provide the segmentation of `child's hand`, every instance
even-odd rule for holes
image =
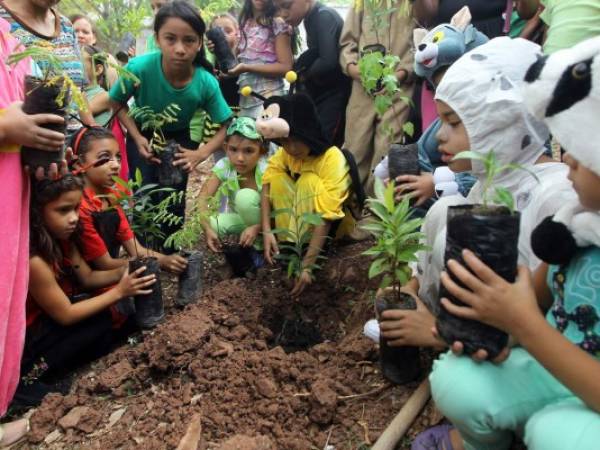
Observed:
[[[161,268],[165,270],[173,273],[178,274],[182,273],[186,268],[188,263],[186,259],[180,255],[174,254],[169,255],[165,255],[161,258],[160,263]]]
[[[441,281],[447,290],[458,299],[468,306],[456,306],[444,297],[441,301],[444,307],[452,314],[460,317],[479,321],[500,329],[519,339],[519,333],[527,327],[532,315],[541,314],[536,299],[531,273],[525,266],[519,266],[517,280],[511,284],[495,273],[472,253],[468,250],[463,250],[463,257],[468,267],[473,273],[457,262],[453,260],[448,261],[448,267],[452,272],[467,288],[462,288],[452,280],[446,272],[441,273]]]
[[[415,206],[420,206],[435,194],[435,187],[432,173],[425,172],[420,175],[401,175],[396,178],[395,197],[396,201],[400,202],[405,194],[415,198],[416,198]]]
[[[244,63],[240,63],[228,70],[227,75],[230,77],[234,77],[246,72],[248,72],[248,69]]]
[[[56,152],[62,149],[65,142],[65,134],[41,127],[46,124],[55,124],[59,125],[64,124],[64,118],[53,114],[44,114],[28,115],[23,112],[22,108],[23,102],[14,102],[8,106],[1,117],[2,127],[3,141],[9,143],[32,147],[42,150]]]
[[[263,233],[264,256],[266,261],[273,266],[275,256],[279,254],[279,251],[276,238],[272,231],[267,233]]]
[[[500,352],[491,362],[495,364],[499,364],[505,361],[510,355],[511,348],[512,346],[509,341],[509,346],[506,347],[500,351]],[[489,357],[487,351],[483,349],[480,349],[470,355],[471,359],[477,362],[481,362],[488,361]],[[461,341],[456,341],[449,346],[453,354],[457,356],[462,356],[464,351],[464,345]],[[444,342],[442,338],[440,337],[437,329],[435,325],[434,325],[431,330],[435,338],[442,342]],[[509,339],[511,338],[509,335]]]
[[[183,170],[189,173],[192,169],[205,160],[211,155],[209,154],[207,155],[202,149],[194,150],[186,149],[180,146],[178,151],[175,155],[175,160],[173,163],[174,166],[182,166]]]
[[[253,245],[257,237],[261,230],[261,225],[257,224],[257,225],[250,226],[244,229],[240,237],[239,244],[244,247],[249,247]]]
[[[211,228],[208,228],[205,232],[207,244],[208,248],[212,251],[216,253],[220,253],[222,251],[221,247],[221,243],[216,232]]]
[[[153,274],[145,276],[141,276],[146,269],[146,266],[138,268],[135,272],[129,274],[127,269],[121,279],[115,288],[119,294],[119,298],[123,298],[131,296],[151,294],[152,290],[148,288],[156,282],[156,276]]]
[[[137,147],[138,151],[143,158],[152,163],[161,164],[160,159],[156,157],[156,156],[150,147],[149,141],[145,137],[140,135],[139,137],[134,139],[135,143]]]
[[[290,294],[294,298],[299,297],[306,287],[312,283],[313,278],[310,270],[304,269],[300,275],[297,279],[295,284]]]
[[[135,46],[133,46],[129,48],[127,53],[129,58],[134,58],[136,55],[136,50]]]

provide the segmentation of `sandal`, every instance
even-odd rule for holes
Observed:
[[[431,428],[421,433],[416,437],[411,446],[411,450],[453,450],[453,448],[450,437],[450,431],[455,428],[449,424],[443,424]]]
[[[15,421],[6,423],[4,424],[0,424],[0,448],[4,448],[12,445],[22,440],[30,430],[29,421],[28,419],[20,419]]]

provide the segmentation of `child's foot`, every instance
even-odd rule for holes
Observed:
[[[11,445],[19,441],[26,435],[29,430],[29,421],[26,419],[20,419],[15,421],[3,424],[0,425],[0,449]]]
[[[449,424],[443,424],[431,428],[421,433],[416,437],[411,446],[411,450],[464,450],[461,437],[457,429]]]

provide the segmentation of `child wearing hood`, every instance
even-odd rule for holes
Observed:
[[[546,122],[552,133],[566,150],[565,159],[578,200],[562,203],[553,217],[546,218],[532,233],[532,248],[543,261],[533,277],[527,267],[520,266],[516,282],[509,283],[495,273],[470,252],[464,251],[463,256],[469,270],[455,261],[449,261],[448,268],[467,289],[461,288],[444,272],[441,283],[466,306],[457,306],[443,299],[443,307],[456,316],[480,321],[503,330],[519,342],[520,347],[504,351],[501,363],[478,362],[466,357],[449,353],[436,362],[430,378],[433,397],[437,406],[455,427],[442,424],[423,433],[413,442],[412,450],[455,449],[501,450],[510,448],[514,433],[524,433],[525,445],[532,450],[594,450],[600,441],[600,289],[600,156],[597,148],[600,137],[597,125],[600,104],[600,38],[595,38],[536,62],[526,75],[525,98],[531,111]]]
[[[528,170],[505,171],[494,179],[493,187],[500,186],[511,192],[515,202],[515,207],[521,214],[518,248],[519,262],[533,270],[540,264],[540,260],[531,250],[530,238],[533,230],[544,218],[555,213],[562,204],[574,201],[575,195],[567,178],[568,167],[544,156],[544,144],[548,136],[547,128],[530,114],[525,107],[522,86],[526,70],[542,54],[539,46],[526,40],[501,37],[493,40],[464,55],[449,68],[436,91],[436,104],[442,123],[437,136],[442,159],[455,172],[470,172],[478,179],[466,199],[460,196],[445,197],[437,201],[427,214],[422,230],[426,236],[426,243],[432,251],[419,253],[415,277],[404,289],[419,298],[417,311],[387,311],[382,314],[381,332],[393,345],[446,346],[431,333],[439,307],[439,292],[440,274],[444,267],[444,255],[446,240],[446,219],[448,207],[453,205],[481,203],[486,175],[481,162],[468,160],[452,160],[456,154],[468,150],[484,155],[493,150],[500,164],[519,164]]]

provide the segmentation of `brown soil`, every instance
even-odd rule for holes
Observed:
[[[218,258],[208,259],[204,292],[196,303],[181,310],[171,305],[177,287],[169,277],[164,284],[167,318],[156,329],[139,335],[79,374],[69,395],[50,394],[31,416],[30,440],[20,448],[84,449],[175,449],[199,414],[201,425],[201,449],[240,450],[298,450],[323,449],[327,443],[337,450],[366,448],[376,440],[419,383],[392,387],[380,376],[376,345],[362,335],[363,323],[372,316],[371,296],[375,286],[366,279],[367,257],[360,255],[369,243],[335,246],[317,279],[297,303],[289,297],[290,285],[280,268],[261,269],[253,279],[229,279]],[[302,340],[302,329],[317,330],[306,340],[322,339],[303,350],[288,353],[275,342],[282,328],[296,340]],[[438,422],[440,418],[429,404],[409,434]],[[411,440],[407,437],[398,448],[407,448]],[[426,355],[424,366],[430,365],[431,355]],[[282,322],[303,326],[282,327]],[[182,442],[180,448],[189,448]]]

